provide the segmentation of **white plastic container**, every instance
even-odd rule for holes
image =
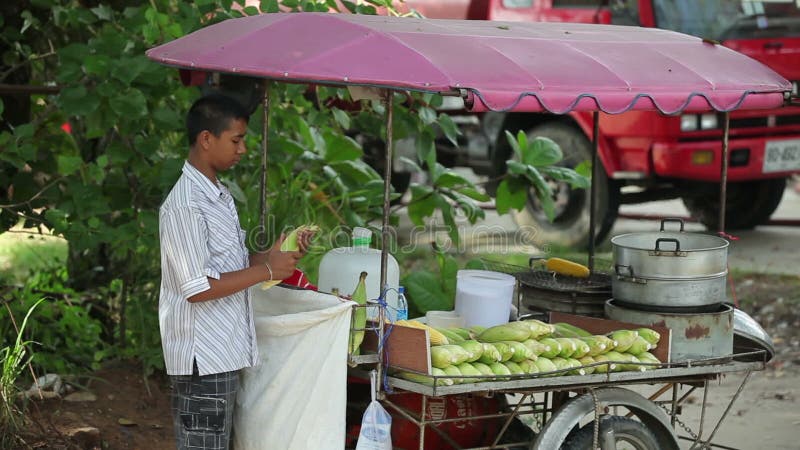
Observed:
[[[463,318],[459,314],[454,311],[428,311],[426,314],[426,321],[429,326],[437,328],[442,328],[463,327],[465,323]]]
[[[320,261],[319,272],[318,289],[323,292],[332,292],[335,288],[343,295],[351,295],[355,289],[362,271],[367,271],[366,286],[368,300],[376,300],[380,294],[381,251],[370,247],[372,232],[367,228],[355,227],[352,233],[352,247],[343,247],[335,248],[326,253]],[[397,297],[397,289],[399,285],[399,267],[395,258],[389,253],[387,260],[387,277],[386,282],[390,290],[385,297],[388,305],[387,312],[389,320],[395,321],[398,304]],[[375,318],[377,312],[376,308],[367,308],[368,318]]]
[[[457,280],[455,304],[455,312],[464,319],[464,325],[468,327],[475,325],[487,327],[503,324],[509,321],[516,280],[513,276],[497,272],[481,270],[459,270],[457,274]]]

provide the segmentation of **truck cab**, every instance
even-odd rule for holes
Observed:
[[[430,18],[475,19],[479,20],[576,22],[655,27],[698,36],[713,45],[723,45],[758,60],[793,82],[796,92],[800,71],[800,6],[795,1],[706,0],[407,0],[404,6]],[[675,198],[681,198],[693,216],[712,230],[717,230],[720,200],[718,184],[721,178],[722,130],[724,115],[715,113],[666,116],[656,112],[633,111],[619,115],[600,114],[599,157],[604,169],[597,181],[597,239],[602,239],[611,230],[620,204]],[[770,111],[737,111],[730,114],[729,163],[726,226],[732,229],[751,228],[768,220],[780,202],[788,176],[800,172],[800,107],[788,107]],[[563,116],[523,113],[499,113],[463,114],[455,104],[452,112],[464,132],[463,143],[457,149],[442,139],[437,148],[444,164],[470,166],[478,173],[496,177],[505,173],[505,161],[512,156],[502,130],[525,130],[530,136],[545,135],[561,145],[567,165],[576,165],[590,157],[591,113],[573,113]],[[554,222],[547,221],[532,194],[525,210],[515,214],[517,224],[534,227],[534,242],[580,245],[588,239],[589,209],[588,192],[554,185],[558,213]]]

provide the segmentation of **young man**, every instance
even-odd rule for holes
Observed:
[[[246,288],[267,280],[288,278],[305,250],[309,236],[301,237],[301,252],[280,252],[283,235],[267,253],[248,254],[245,244],[245,233],[241,228],[232,196],[216,175],[236,165],[246,151],[244,140],[247,128],[248,114],[236,100],[220,95],[213,95],[198,99],[191,108],[186,121],[190,150],[181,176],[160,208],[159,221],[162,274],[159,307],[159,321],[167,373],[171,376],[173,391],[172,409],[178,449],[227,449],[230,441],[232,417],[240,369],[259,363],[251,302]]]

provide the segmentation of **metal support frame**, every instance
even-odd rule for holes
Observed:
[[[723,129],[722,152],[721,179],[720,194],[719,227],[718,231],[721,233],[725,233],[725,223],[727,195],[727,186],[729,163],[729,144],[730,116],[728,112],[724,112],[723,115]]]
[[[267,172],[269,121],[270,105],[269,82],[264,80],[263,116],[262,119],[262,149],[261,162],[260,193],[259,203],[260,207],[259,222],[260,232],[258,236],[258,240],[256,244],[260,250],[265,250],[267,245],[266,240],[267,236],[266,223],[267,205],[266,207],[267,185]]]
[[[590,212],[589,217],[588,266],[590,273],[594,273],[595,245],[595,241],[596,215],[595,211],[597,187],[598,162],[599,144],[599,112],[595,110],[592,114],[593,127],[592,138],[592,173],[590,183],[590,197],[589,202]]]
[[[383,204],[383,212],[381,232],[381,260],[379,289],[381,298],[385,300],[387,275],[389,243],[389,228],[391,181],[393,157],[393,119],[394,91],[388,89],[383,92],[386,112],[386,138]],[[376,398],[383,398],[382,389],[384,354],[384,329],[385,309],[381,307],[378,311],[378,363],[376,367],[378,379],[376,390]]]

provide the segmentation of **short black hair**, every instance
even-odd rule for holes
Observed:
[[[207,130],[218,137],[229,127],[232,120],[241,119],[247,122],[249,118],[249,115],[244,107],[236,100],[230,97],[220,94],[212,94],[200,98],[194,102],[187,115],[186,122],[186,127],[190,146],[194,145],[198,136],[202,131]]]

